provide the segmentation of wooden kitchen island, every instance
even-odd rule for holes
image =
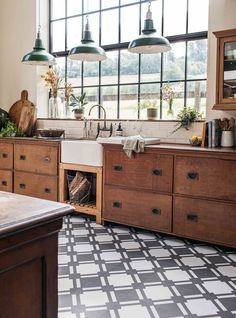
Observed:
[[[57,275],[58,233],[62,226],[63,217],[74,210],[68,205],[29,197],[5,192],[0,192],[0,317],[9,318],[56,318],[58,309],[57,302]]]

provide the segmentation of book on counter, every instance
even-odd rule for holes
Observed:
[[[203,147],[207,147],[211,148],[220,147],[221,143],[221,130],[219,124],[219,119],[212,119],[214,120],[203,123],[202,134],[202,141],[201,146]]]

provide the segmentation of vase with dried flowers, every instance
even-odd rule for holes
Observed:
[[[45,82],[50,91],[49,106],[49,118],[60,118],[63,112],[62,107],[62,103],[61,99],[58,95],[58,89],[63,85],[63,81],[60,75],[60,72],[58,68],[50,68],[45,74],[40,77],[45,81]]]
[[[173,106],[173,101],[176,94],[179,90],[179,86],[178,85],[174,86],[169,84],[170,83],[166,83],[165,85],[164,83],[161,89],[162,93],[162,99],[168,103],[167,117],[168,116],[172,116],[174,115]]]
[[[65,117],[67,118],[71,116],[70,110],[71,110],[70,104],[70,100],[73,94],[73,90],[72,85],[71,83],[66,83],[65,86]]]

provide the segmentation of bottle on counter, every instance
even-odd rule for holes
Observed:
[[[121,124],[120,122],[116,131],[116,136],[123,136],[123,130],[121,126]]]

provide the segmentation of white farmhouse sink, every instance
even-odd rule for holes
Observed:
[[[134,138],[137,136],[131,136],[127,137],[121,136],[117,136],[113,137],[106,137],[108,138],[99,137],[97,138],[97,142],[103,144],[117,144],[122,145],[126,139],[127,138]],[[143,137],[144,141],[144,144],[147,145],[159,144],[160,142],[160,138],[154,137]]]
[[[92,166],[100,167],[103,166],[103,150],[102,145],[97,142],[98,141],[84,140],[63,140],[61,144],[61,162],[64,163],[78,164]]]

